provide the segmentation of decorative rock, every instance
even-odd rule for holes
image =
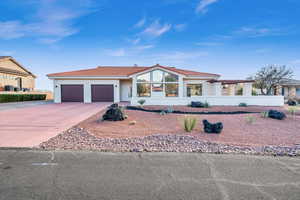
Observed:
[[[274,110],[269,110],[268,113],[268,117],[274,119],[282,120],[287,117],[286,116],[283,112],[281,112]]]
[[[221,133],[221,132],[223,128],[223,124],[220,122],[214,124],[210,123],[206,120],[203,120],[204,130],[207,133],[217,133],[217,134]]]
[[[191,103],[191,107],[199,108],[203,108],[204,106],[204,104],[202,102],[198,101],[192,101]]]
[[[291,106],[296,106],[297,105],[297,101],[292,99],[289,99],[287,102],[288,105]]]
[[[125,118],[124,114],[121,109],[118,105],[119,104],[112,104],[108,109],[105,114],[104,114],[102,118],[103,120],[112,121],[123,121]]]

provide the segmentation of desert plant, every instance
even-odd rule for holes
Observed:
[[[255,122],[256,118],[253,116],[246,116],[246,122],[249,124],[253,124]]]
[[[294,106],[290,106],[290,108],[289,106],[287,110],[290,115],[295,116],[298,109],[298,108]]]
[[[138,102],[139,103],[141,107],[145,104],[146,100],[145,99],[142,99],[138,100]]]
[[[209,108],[210,106],[210,105],[206,100],[203,104],[204,108]]]
[[[247,103],[245,103],[243,102],[239,104],[239,107],[247,107],[248,106]]]
[[[190,132],[195,128],[197,120],[196,118],[188,116],[185,116],[184,121],[184,128],[186,132]]]
[[[172,106],[168,106],[166,112],[167,113],[173,113],[174,111],[173,107]]]
[[[269,116],[269,115],[268,111],[263,111],[265,112],[261,112],[261,117],[264,118],[268,118]]]
[[[167,114],[165,111],[161,111],[160,114],[162,116],[163,116]]]

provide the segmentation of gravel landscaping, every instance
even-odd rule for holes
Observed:
[[[290,156],[300,156],[300,144],[288,147],[280,146],[258,146],[254,147],[248,146],[240,146],[221,144],[200,140],[196,137],[187,135],[179,135],[175,134],[169,135],[152,135],[144,137],[132,138],[98,138],[88,133],[84,128],[74,127],[73,128],[41,144],[40,143],[40,148],[50,150],[66,150],[70,149],[75,150],[96,150],[101,151],[124,152],[192,152],[222,153],[244,154],[259,155]]]

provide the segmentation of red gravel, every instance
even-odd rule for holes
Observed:
[[[128,138],[139,137],[156,134],[183,134],[196,136],[200,139],[213,142],[237,145],[249,145],[253,146],[270,145],[292,145],[300,143],[300,116],[298,115],[294,117],[290,116],[286,119],[282,121],[278,120],[261,118],[260,114],[223,115],[191,115],[199,120],[195,129],[192,133],[185,133],[182,127],[182,121],[185,115],[179,114],[170,114],[163,116],[156,113],[151,113],[140,111],[125,110],[128,117],[128,119],[119,122],[99,121],[103,113],[99,113],[79,124],[79,126],[86,129],[89,133],[101,138]],[[181,109],[181,110],[214,111],[248,111],[259,112],[271,109],[270,107],[232,107],[228,106],[224,107],[214,107],[206,109],[201,108],[199,109],[190,108],[181,106],[182,107],[174,107],[175,110]],[[207,119],[211,122],[223,121],[224,127],[223,132],[219,135],[209,134],[203,133],[202,119]],[[252,124],[248,124],[246,118],[248,116],[254,116],[256,121]],[[135,125],[128,125],[133,120],[137,122]],[[151,106],[151,108],[156,109],[162,107],[157,107]],[[283,110],[283,108],[277,108],[277,110]]]

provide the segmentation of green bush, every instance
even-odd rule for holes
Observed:
[[[13,102],[30,101],[45,100],[46,98],[46,94],[0,94],[0,103]]]
[[[239,104],[239,107],[247,107],[248,106],[247,103],[245,103],[243,102]]]
[[[190,132],[195,128],[197,120],[196,118],[192,117],[185,116],[184,121],[184,128],[186,132]]]
[[[142,99],[138,100],[138,103],[141,105],[139,106],[143,106],[146,101],[145,99]]]

